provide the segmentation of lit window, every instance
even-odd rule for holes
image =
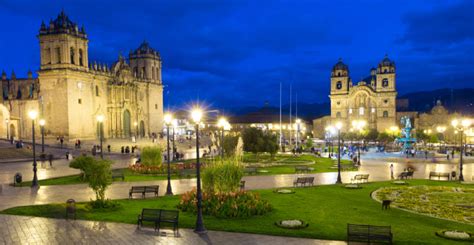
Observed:
[[[383,117],[385,118],[389,116],[389,115],[388,111],[383,111]]]
[[[373,113],[375,113],[376,109],[375,111],[375,108],[372,108],[371,111]]]
[[[364,109],[365,108],[361,107],[359,109],[359,115],[364,115]]]
[[[349,109],[349,114],[352,114],[352,108]]]
[[[336,85],[336,87],[339,91],[342,87],[342,82],[340,81],[338,81]]]

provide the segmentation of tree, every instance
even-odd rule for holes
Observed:
[[[263,150],[264,152],[268,152],[271,156],[272,158],[272,160],[278,151],[279,146],[277,140],[277,136],[269,133],[268,133],[264,134]]]
[[[246,129],[242,132],[242,136],[244,144],[244,151],[251,152],[255,154],[256,155],[260,152],[262,151],[262,146],[264,142],[263,137],[263,131],[257,128],[255,128],[251,127]]]
[[[112,162],[109,160],[98,159],[88,156],[79,156],[70,162],[70,167],[74,168],[79,169],[83,172],[83,179],[88,183],[90,188],[95,192],[96,198],[100,203],[104,203],[105,197],[105,192],[107,188],[111,183],[111,168]]]
[[[434,134],[433,134],[429,136],[428,142],[431,143],[438,143],[439,141],[438,135]]]
[[[313,140],[310,138],[306,140],[305,145],[306,148],[309,149],[313,147]]]
[[[378,136],[378,131],[375,129],[371,129],[367,132],[366,137],[366,139],[369,141],[373,141],[377,140]]]
[[[390,142],[394,140],[394,136],[389,134],[385,132],[382,132],[378,134],[377,140],[381,142]]]
[[[236,149],[239,137],[240,136],[225,135],[223,141],[222,145],[224,150],[224,155],[227,157],[233,157],[235,154]]]
[[[159,147],[154,146],[152,147],[144,147],[141,152],[141,164],[145,165],[146,166],[161,166],[162,162],[162,149]]]

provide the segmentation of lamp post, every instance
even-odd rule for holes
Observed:
[[[299,146],[298,146],[300,139],[300,131],[301,119],[297,119],[295,120],[296,124],[296,148],[298,149]]]
[[[338,154],[337,158],[338,164],[338,174],[336,184],[340,184],[342,183],[341,176],[341,152],[340,154],[341,148],[341,132],[340,132],[342,127],[342,123],[341,122],[337,122],[335,126],[337,130],[338,140]]]
[[[171,124],[173,119],[171,114],[170,113],[166,113],[164,116],[164,120],[167,130],[167,180],[168,180],[167,184],[167,188],[166,195],[173,195],[170,180],[170,136],[169,132],[170,130],[170,124]]]
[[[451,123],[454,128],[458,131],[460,132],[460,141],[461,145],[460,150],[460,168],[459,181],[464,181],[463,172],[463,154],[464,146],[463,139],[464,131],[468,129],[470,127],[471,123],[472,122],[468,119],[463,119],[460,124],[459,121],[456,119],[454,119]]]
[[[9,141],[10,140],[9,133],[9,119],[8,118],[4,121],[6,122],[6,126],[7,140]]]
[[[176,153],[177,153],[177,149],[175,143],[175,137],[176,131],[178,124],[178,123],[177,119],[173,119],[172,122],[173,129],[172,133],[173,131],[172,138],[172,144],[173,160],[175,160]],[[176,151],[175,150],[176,148]]]
[[[353,128],[354,128],[359,131],[359,134],[361,134],[363,130],[366,125],[366,121],[362,120],[356,120],[352,122]],[[360,165],[360,144],[358,141],[358,148],[357,146],[358,151],[357,164]]]
[[[45,121],[44,119],[40,119],[39,122],[40,127],[41,131],[42,141],[42,151],[40,152],[44,153],[44,131]]]
[[[436,128],[436,129],[438,133],[439,134],[443,136],[442,138],[444,142],[445,140],[444,132],[446,131],[446,127],[444,126],[439,126],[437,127]],[[441,153],[441,143],[439,143],[439,150]]]
[[[103,126],[104,116],[102,115],[98,115],[96,119],[99,124],[99,131],[100,147],[100,153],[102,160],[103,158]]]
[[[221,160],[223,160],[224,156],[224,150],[223,146],[224,136],[224,132],[226,128],[229,124],[225,117],[223,117],[218,120],[218,127],[221,128],[220,141],[220,152]]]
[[[32,139],[33,157],[33,174],[34,172],[32,183],[32,187],[36,188],[37,186],[38,188],[37,170],[36,153],[36,149],[35,144],[36,146],[35,139],[35,121],[37,117],[38,113],[37,111],[33,110],[31,111],[29,111],[28,115],[32,121]]]
[[[191,114],[192,120],[193,120],[195,124],[196,140],[196,156],[197,162],[196,160],[197,182],[197,215],[196,226],[194,230],[194,232],[201,234],[207,233],[205,226],[204,228],[202,213],[202,198],[201,181],[200,172],[199,149],[199,128],[203,114],[202,110],[198,107],[192,110]]]

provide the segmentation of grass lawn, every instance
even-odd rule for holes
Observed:
[[[277,155],[280,159],[281,165],[278,165],[265,167],[265,164],[257,169],[264,172],[259,172],[258,175],[295,174],[295,165],[304,164],[314,169],[314,170],[309,173],[332,172],[338,171],[333,167],[338,161],[327,158],[323,158],[310,155],[301,155],[297,156],[283,155]],[[122,169],[125,177],[125,182],[151,181],[156,180],[166,180],[166,174],[138,174],[128,169]],[[68,176],[39,180],[39,184],[44,186],[49,185],[63,185],[84,183],[78,175]],[[351,161],[345,160],[341,160],[341,166],[350,166],[352,165]],[[180,178],[176,173],[171,176],[172,179],[178,179]],[[32,184],[30,182],[24,182],[23,185],[27,186]],[[209,159],[204,159],[204,162],[212,160]],[[307,163],[312,162],[311,165]]]
[[[474,233],[474,226],[438,219],[393,208],[386,211],[381,210],[381,204],[371,199],[370,193],[380,187],[390,185],[390,181],[364,184],[362,189],[346,189],[339,185],[321,186],[309,188],[297,188],[295,194],[278,194],[270,190],[261,190],[257,191],[263,199],[269,200],[274,207],[273,211],[265,215],[242,219],[220,219],[204,215],[204,222],[206,227],[211,230],[217,230],[263,234],[337,240],[346,240],[346,223],[381,225],[391,225],[395,244],[464,244],[436,237],[435,232],[444,229],[455,229]],[[146,200],[118,200],[123,206],[116,210],[104,210],[88,211],[83,203],[78,204],[77,219],[96,220],[136,224],[136,219],[142,208],[154,208],[175,209],[180,197],[178,196],[144,199]],[[64,204],[53,204],[10,208],[0,213],[9,214],[60,218],[64,218]],[[309,227],[299,230],[289,230],[276,227],[273,223],[283,219],[300,219],[309,223]],[[410,186],[417,185],[429,185],[462,186],[453,182],[440,182],[424,180],[409,180]],[[180,213],[180,227],[192,228],[195,223],[195,216],[190,213]]]

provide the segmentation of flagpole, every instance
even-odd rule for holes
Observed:
[[[290,84],[290,102],[289,119],[290,119],[289,126],[289,144],[292,145],[292,84]]]
[[[281,152],[282,150],[282,137],[283,139],[282,130],[282,83],[280,82],[280,106],[279,123],[280,123],[279,128],[280,133],[279,138],[279,145]]]

